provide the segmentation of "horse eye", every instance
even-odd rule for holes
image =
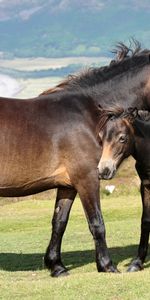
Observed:
[[[123,134],[119,136],[119,142],[122,143],[126,143],[127,141],[127,136],[124,134]]]

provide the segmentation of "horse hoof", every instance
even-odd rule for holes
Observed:
[[[143,264],[139,261],[137,261],[133,263],[128,267],[127,272],[136,272],[140,271],[144,269]]]
[[[110,265],[104,268],[98,269],[98,272],[112,273],[120,273],[120,271],[115,267],[112,265]]]
[[[54,277],[62,277],[70,275],[69,274],[69,273],[65,267],[58,265],[52,270],[51,271],[51,276]]]
[[[109,266],[108,272],[114,273],[118,273],[119,275],[120,272],[116,267],[112,266],[110,268]]]
[[[110,264],[108,265],[104,267],[105,266],[98,268],[97,267],[98,272],[113,273],[120,273],[120,272],[114,265]]]
[[[56,270],[53,272],[51,272],[51,276],[56,278],[60,277],[64,277],[69,275],[69,272],[65,270],[61,270],[57,271]]]

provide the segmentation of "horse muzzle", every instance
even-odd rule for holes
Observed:
[[[98,175],[99,179],[109,180],[113,178],[116,172],[116,166],[114,162],[110,160],[111,161],[108,161],[100,162],[98,166]]]

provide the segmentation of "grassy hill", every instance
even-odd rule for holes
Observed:
[[[115,42],[119,40],[127,41],[129,37],[133,36],[140,40],[145,47],[150,47],[150,30],[148,26],[150,14],[150,4],[145,0],[140,3],[140,1],[126,1],[112,0],[101,1],[97,0],[91,1],[59,0],[55,1],[51,0],[38,0],[34,1],[24,0],[11,0],[0,0],[0,40],[1,38],[0,48],[1,56],[4,52],[6,57],[34,57],[38,56],[53,57],[78,56],[84,55],[89,56],[96,56],[107,55]]]

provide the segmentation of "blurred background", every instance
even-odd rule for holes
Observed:
[[[62,78],[70,73],[76,72],[83,68],[90,66],[98,66],[107,65],[113,56],[111,52],[117,42],[122,41],[129,44],[129,39],[133,37],[139,40],[144,48],[150,47],[150,27],[146,26],[150,23],[150,0],[121,0],[38,0],[0,0],[0,95],[23,98],[36,96],[44,90],[58,83]]]

